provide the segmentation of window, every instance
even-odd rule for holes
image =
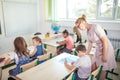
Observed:
[[[56,5],[55,3],[56,7],[55,9],[56,11],[55,12],[57,17],[55,18],[60,19],[66,19],[66,15],[67,17],[66,12],[67,8],[66,4],[66,0],[56,0]]]
[[[118,2],[117,14],[117,19],[119,19],[120,21],[120,0]]]
[[[75,19],[79,17],[83,14],[85,14],[86,15],[88,19],[102,19],[106,20],[104,19],[113,20],[120,20],[120,0],[46,0],[47,3],[45,4],[49,4],[46,6],[48,6],[46,10],[48,11],[45,11],[49,13],[47,13],[49,16],[49,19],[54,20],[64,20],[62,19],[68,20]],[[52,15],[49,15],[50,13]]]
[[[75,1],[71,0],[68,0],[68,18],[72,19],[70,18],[74,19],[72,18],[77,18],[81,16],[83,14],[89,15],[87,17],[91,18],[95,18],[96,14],[96,2],[97,4],[96,0],[73,0]]]
[[[99,12],[100,16],[100,17],[105,18],[109,18],[110,20],[113,16],[113,4],[114,0],[99,0],[100,2],[100,14]]]

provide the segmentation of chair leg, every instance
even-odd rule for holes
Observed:
[[[114,72],[114,69],[110,70],[112,71],[106,71],[106,79],[109,80],[114,80],[108,77],[108,73],[114,74],[114,75],[118,76],[119,74]]]
[[[120,75],[118,73],[114,72],[114,69],[110,70],[112,71],[108,71],[108,72],[117,76]]]

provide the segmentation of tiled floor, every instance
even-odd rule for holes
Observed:
[[[114,80],[120,80],[120,62],[117,62],[117,68],[113,71],[119,74],[118,76],[113,75],[109,74],[109,77],[113,79]]]

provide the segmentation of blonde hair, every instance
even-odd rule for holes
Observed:
[[[83,21],[87,22],[86,19],[86,15],[83,14],[83,15],[76,20],[75,23],[81,23],[81,21]]]
[[[42,40],[37,36],[36,36],[31,39],[34,39],[40,43],[42,43]]]

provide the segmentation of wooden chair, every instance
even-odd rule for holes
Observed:
[[[45,44],[44,43],[44,48],[47,49],[47,45]]]
[[[38,61],[38,59],[35,59],[35,60],[31,62],[21,66],[20,69],[21,67],[21,72],[23,72],[37,65]]]
[[[101,75],[103,67],[104,66],[99,66],[96,70],[92,72],[90,77],[89,80],[94,80],[96,76],[96,80],[100,80]]]
[[[91,73],[91,75],[88,80],[94,80],[95,78],[96,77],[97,77],[96,80],[100,80],[101,75],[103,66],[99,66],[96,70]],[[74,80],[75,76],[73,71],[68,78],[65,80]],[[77,69],[76,68],[76,70],[77,70]]]
[[[52,58],[52,53],[46,53],[48,54],[43,54],[43,55],[36,57],[40,60],[39,61],[47,60]]]
[[[74,48],[76,48],[79,44],[80,46],[80,42],[76,42],[75,44],[74,42]]]
[[[114,80],[110,78],[108,76],[109,73],[116,75],[117,77],[119,74],[114,72],[114,69],[110,70],[112,71],[107,70],[106,73],[106,79],[109,80]],[[120,49],[116,49],[114,53],[115,53],[115,60],[117,61],[119,54]]]
[[[68,78],[65,80],[74,80],[74,72],[72,72]]]

